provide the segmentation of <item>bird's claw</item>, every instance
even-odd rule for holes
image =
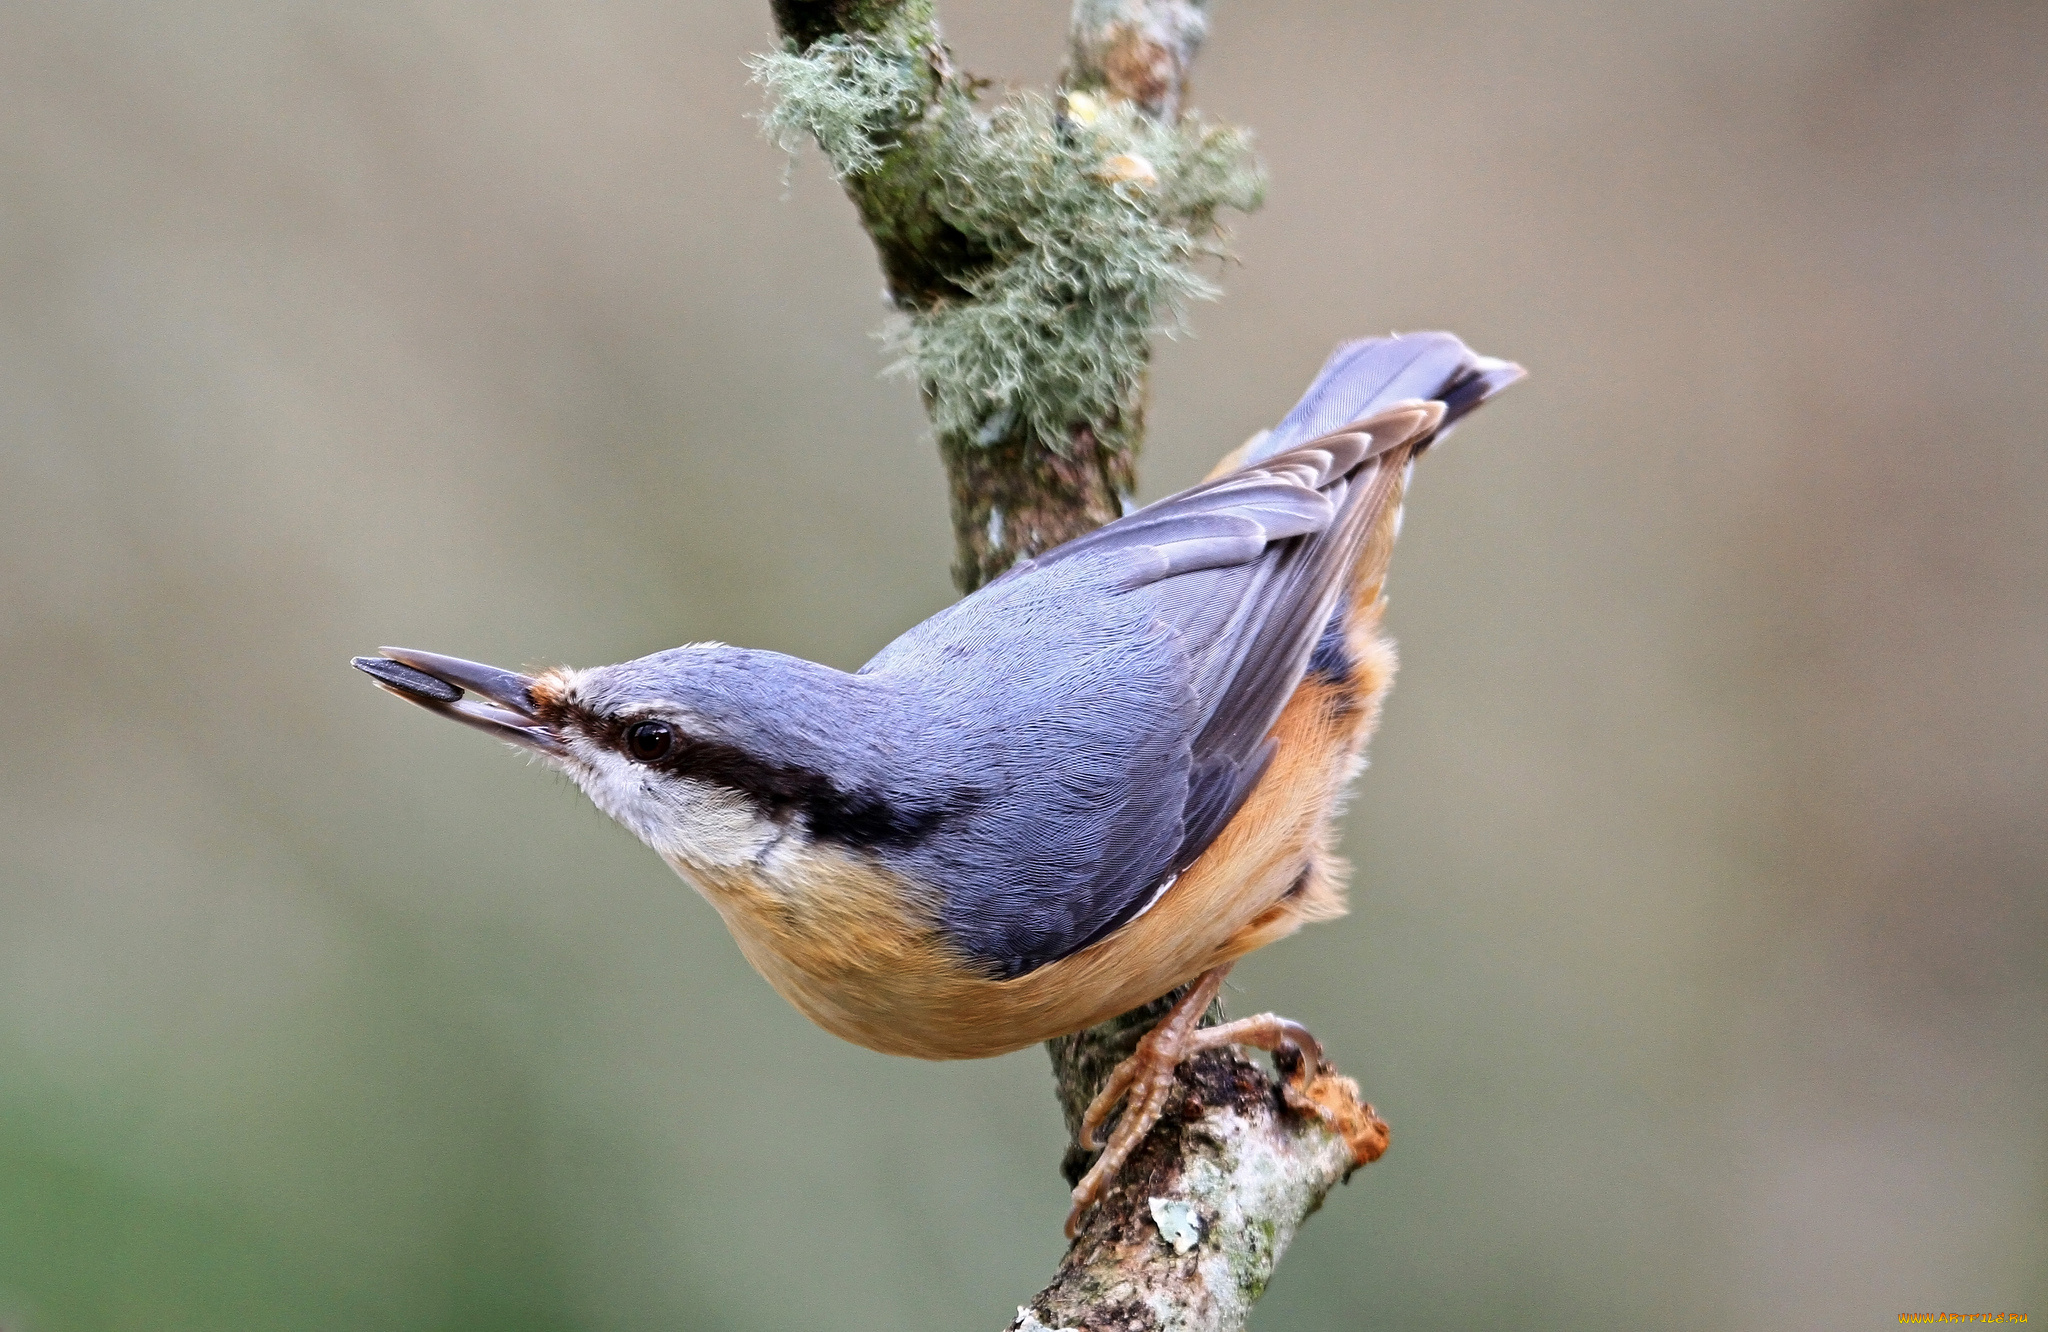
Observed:
[[[1271,1051],[1282,1073],[1280,1088],[1286,1104],[1295,1111],[1330,1123],[1331,1113],[1308,1095],[1308,1086],[1324,1068],[1321,1045],[1301,1024],[1269,1012],[1204,1029],[1196,1026],[1221,987],[1224,967],[1205,974],[1138,1044],[1134,1053],[1115,1067],[1084,1114],[1077,1138],[1084,1147],[1100,1150],[1100,1155],[1072,1191],[1073,1206],[1064,1229],[1069,1240],[1077,1236],[1082,1218],[1103,1197],[1111,1181],[1161,1117],[1181,1063],[1199,1052],[1234,1043]],[[1121,1104],[1125,1110],[1105,1144],[1100,1136],[1101,1126]]]

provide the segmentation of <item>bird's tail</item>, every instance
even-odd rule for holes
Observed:
[[[1408,399],[1436,400],[1445,403],[1443,422],[1431,440],[1444,438],[1462,416],[1524,376],[1525,371],[1515,363],[1477,355],[1452,333],[1424,332],[1358,340],[1341,345],[1331,356],[1299,402],[1279,424],[1226,461],[1233,467],[1259,462]]]
[[[1399,472],[1388,472],[1384,484],[1356,501],[1375,501],[1375,513],[1365,527],[1350,574],[1350,592],[1331,615],[1308,666],[1353,699],[1357,746],[1369,732],[1394,668],[1392,648],[1377,636],[1384,583],[1400,521],[1408,463],[1429,444],[1446,435],[1463,416],[1526,374],[1513,363],[1477,355],[1452,333],[1428,332],[1359,340],[1341,345],[1329,358],[1301,400],[1276,427],[1252,438],[1217,465],[1210,479],[1263,461],[1408,400],[1441,401],[1445,410],[1436,428],[1426,437],[1403,446]]]

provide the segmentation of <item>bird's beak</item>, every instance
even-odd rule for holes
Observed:
[[[388,692],[438,714],[468,724],[502,739],[551,757],[563,756],[568,752],[551,727],[538,718],[532,694],[533,677],[466,660],[411,649],[384,647],[380,657],[353,657],[351,664],[371,677]]]

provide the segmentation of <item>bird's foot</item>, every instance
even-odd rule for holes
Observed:
[[[1205,1028],[1197,1026],[1227,975],[1228,966],[1206,972],[1112,1072],[1084,1115],[1078,1138],[1084,1147],[1100,1148],[1101,1154],[1072,1191],[1073,1206],[1064,1229],[1070,1240],[1078,1233],[1081,1220],[1107,1190],[1108,1185],[1160,1118],[1172,1090],[1178,1065],[1200,1052],[1236,1043],[1273,1052],[1282,1072],[1281,1091],[1290,1109],[1328,1121],[1332,1113],[1306,1093],[1310,1083],[1322,1070],[1322,1048],[1315,1038],[1297,1022],[1268,1013]],[[1125,1108],[1106,1145],[1100,1139],[1101,1125],[1120,1104]]]

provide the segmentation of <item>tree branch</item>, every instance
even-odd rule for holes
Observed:
[[[1075,0],[1070,27],[1069,65],[1063,81],[1068,90],[1099,92],[1134,103],[1155,119],[1171,122],[1179,119],[1189,84],[1189,73],[1207,29],[1207,0]]]
[[[1010,567],[1119,516],[1134,489],[1152,332],[1212,289],[1189,265],[1221,251],[1216,210],[1257,206],[1263,184],[1240,131],[1207,127],[1184,113],[1189,71],[1206,29],[1206,0],[1075,0],[1062,96],[981,111],[973,82],[953,73],[931,0],[771,0],[785,50],[754,65],[775,100],[767,129],[790,148],[799,134],[815,138],[859,211],[903,320],[895,338],[924,395],[949,479],[960,589],[970,592]],[[1346,1077],[1313,1069],[1304,1113],[1250,1060],[1224,1049],[1188,1062],[1166,1114],[1086,1221],[1053,1282],[1019,1313],[1011,1328],[1239,1329],[1297,1228],[1338,1182],[1385,1150],[1388,1132]],[[1048,1045],[1070,1137],[1103,1080],[1179,993]],[[1093,1154],[1071,1144],[1061,1167],[1071,1185]]]

